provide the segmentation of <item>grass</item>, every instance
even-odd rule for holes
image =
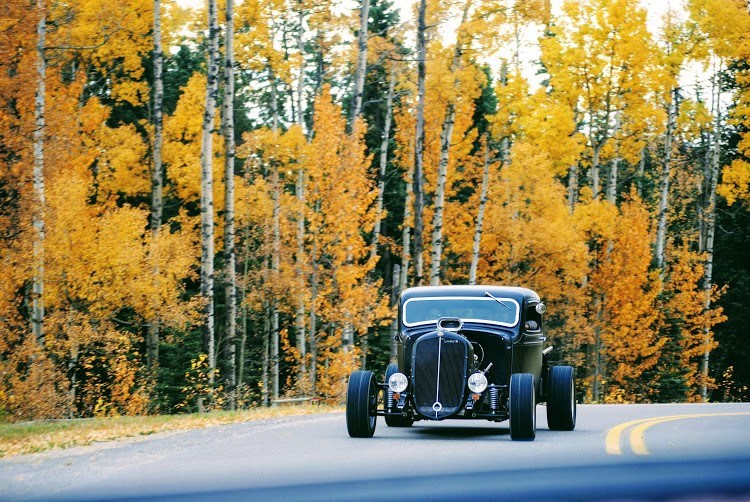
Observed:
[[[198,414],[121,417],[45,421],[15,423],[0,423],[0,458],[44,451],[52,449],[87,445],[97,442],[144,436],[160,432],[195,429],[224,424],[290,416],[317,414],[341,411],[341,407],[307,404],[292,404],[266,408],[257,408],[233,412],[221,411]]]

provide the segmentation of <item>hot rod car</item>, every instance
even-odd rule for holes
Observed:
[[[383,416],[389,427],[410,427],[416,420],[481,419],[497,422],[509,420],[511,440],[534,440],[536,428],[536,403],[546,402],[548,426],[552,430],[573,430],[576,422],[576,407],[574,373],[572,366],[551,366],[548,360],[552,347],[545,348],[544,315],[546,308],[534,291],[525,288],[493,286],[432,286],[406,289],[400,296],[398,306],[397,362],[388,365],[384,382],[378,384],[372,371],[356,371],[350,375],[347,390],[346,415],[347,429],[350,437],[373,437],[378,416]]]

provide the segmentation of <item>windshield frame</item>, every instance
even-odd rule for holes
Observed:
[[[469,322],[484,323],[507,327],[513,327],[517,325],[519,321],[521,308],[519,302],[513,298],[503,297],[492,298],[490,297],[468,296],[426,296],[422,297],[413,297],[406,300],[401,307],[401,314],[402,324],[407,327],[412,327],[437,323],[437,319],[408,323],[406,314],[408,303],[416,301],[445,300],[457,300],[488,301],[490,302],[497,303],[496,299],[506,304],[511,304],[515,306],[514,321],[510,323],[493,320],[485,319],[468,318],[458,317],[464,322]],[[501,309],[508,308],[498,303],[497,307]],[[445,317],[456,317],[454,316],[442,316]]]

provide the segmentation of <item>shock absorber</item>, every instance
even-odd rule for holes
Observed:
[[[499,389],[493,385],[488,388],[489,394],[489,400],[490,408],[493,412],[499,410]]]
[[[392,410],[394,406],[394,401],[393,392],[390,388],[387,390],[386,401],[386,410],[390,411],[391,410]]]

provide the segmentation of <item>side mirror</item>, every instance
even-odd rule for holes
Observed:
[[[540,302],[535,307],[536,312],[539,314],[544,314],[546,311],[546,305]]]

